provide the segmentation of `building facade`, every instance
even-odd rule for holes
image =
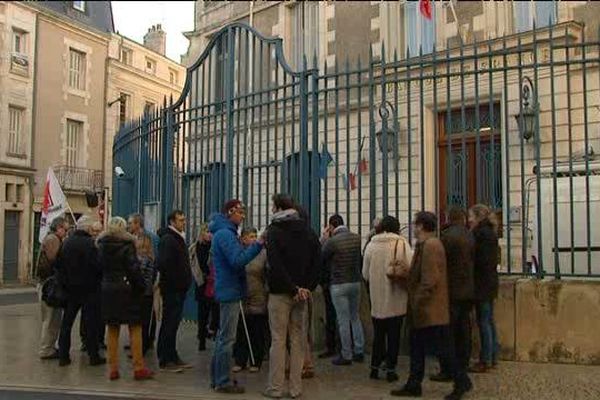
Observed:
[[[189,112],[194,123],[176,131],[190,139],[188,165],[180,164],[182,173],[180,205],[189,202],[194,227],[218,206],[224,195],[239,195],[249,204],[249,222],[262,227],[268,222],[270,194],[291,188],[313,214],[313,224],[320,227],[331,212],[343,212],[351,227],[366,237],[372,218],[386,214],[398,215],[406,234],[412,237],[411,219],[419,209],[435,210],[442,218],[452,204],[466,208],[483,202],[495,210],[501,226],[502,268],[507,272],[550,271],[559,275],[597,275],[599,230],[590,222],[599,217],[600,167],[594,149],[600,146],[599,77],[597,38],[600,4],[588,2],[434,2],[431,21],[420,14],[416,1],[404,2],[252,2],[196,2],[196,30],[187,34],[191,44],[185,62],[195,67],[186,97],[174,106],[174,113]],[[329,152],[333,163],[318,177],[319,159]],[[521,125],[533,114],[533,129]],[[280,37],[282,41],[268,40],[264,37]],[[390,104],[387,114],[379,107]],[[387,145],[379,140],[389,136]],[[239,22],[252,26],[230,25]]]
[[[106,110],[106,148],[108,149],[104,167],[105,174],[104,178],[105,186],[111,190],[113,186],[113,179],[119,179],[118,184],[126,188],[130,181],[127,176],[138,171],[125,171],[125,175],[120,177],[115,175],[111,154],[115,136],[120,129],[133,118],[138,118],[145,115],[152,118],[168,98],[178,98],[185,82],[186,71],[184,67],[165,56],[166,46],[166,34],[160,25],[150,27],[145,37],[143,45],[118,34],[112,34],[109,49],[107,86],[108,106]],[[112,199],[112,193],[107,197]]]
[[[30,227],[31,213],[30,206],[32,197],[31,192],[34,182],[34,169],[32,168],[34,83],[36,59],[35,46],[37,40],[36,23],[36,11],[18,2],[4,2],[0,3],[0,86],[0,244],[0,282],[16,282],[27,277],[31,248]]]
[[[114,30],[109,2],[82,2],[62,1],[33,3],[38,11],[38,25],[39,38],[36,48],[36,58],[42,67],[36,70],[35,110],[34,115],[35,131],[34,162],[35,176],[33,209],[35,213],[34,226],[38,229],[47,172],[51,166],[65,194],[74,217],[95,212],[89,208],[86,199],[86,191],[102,190],[104,186],[105,130],[107,61],[110,35]],[[34,236],[34,243],[39,240]]]

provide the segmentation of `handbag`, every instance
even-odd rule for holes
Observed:
[[[402,240],[403,246],[403,256],[401,260],[397,260],[398,247],[398,243],[401,239],[398,239],[395,244],[393,257],[390,263],[387,268],[386,274],[387,278],[394,282],[401,283],[406,283],[410,270],[410,266],[406,259],[406,243]]]
[[[56,275],[53,275],[45,281],[42,287],[42,300],[49,306],[53,308],[65,308],[67,301],[67,295],[63,285],[57,279]]]

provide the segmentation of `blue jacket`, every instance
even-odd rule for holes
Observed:
[[[247,296],[247,287],[245,266],[255,258],[262,249],[262,245],[256,243],[245,249],[244,248],[238,236],[237,228],[224,214],[215,214],[209,226],[209,230],[213,235],[211,250],[212,261],[214,265],[216,274],[215,287],[215,294],[217,301],[224,302],[239,301]]]

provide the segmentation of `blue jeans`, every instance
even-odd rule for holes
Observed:
[[[239,301],[233,301],[231,302],[224,302],[220,303],[220,323],[215,344],[214,354],[212,359],[211,368],[211,383],[213,387],[217,388],[225,386],[230,383],[230,366],[232,358],[233,349],[236,339],[237,329],[240,313],[240,305]]]
[[[157,356],[161,365],[178,362],[180,359],[176,349],[177,333],[182,319],[184,303],[186,295],[186,292],[173,292],[162,294],[163,300],[163,313],[157,346]]]
[[[493,311],[494,310],[493,301],[477,302],[476,308],[477,320],[479,329],[481,346],[480,357],[480,362],[489,365],[496,362],[499,349]]]
[[[361,289],[361,282],[355,282],[353,283],[337,284],[331,286],[331,296],[336,312],[342,349],[341,354],[344,359],[349,360],[353,359],[352,339],[354,339],[354,354],[359,355],[364,354],[364,336],[363,329],[359,314],[359,310]]]

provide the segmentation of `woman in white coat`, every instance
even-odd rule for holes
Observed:
[[[388,269],[396,253],[396,260],[402,261],[405,265],[410,265],[412,254],[409,242],[399,234],[400,228],[399,222],[395,217],[387,216],[381,222],[380,228],[382,232],[373,236],[365,250],[362,274],[369,286],[371,305],[371,313],[374,331],[370,379],[379,379],[379,370],[383,361],[386,362],[387,379],[390,383],[399,379],[396,373],[397,360],[400,344],[400,334],[404,318],[407,312],[408,294],[405,286],[387,277]]]

